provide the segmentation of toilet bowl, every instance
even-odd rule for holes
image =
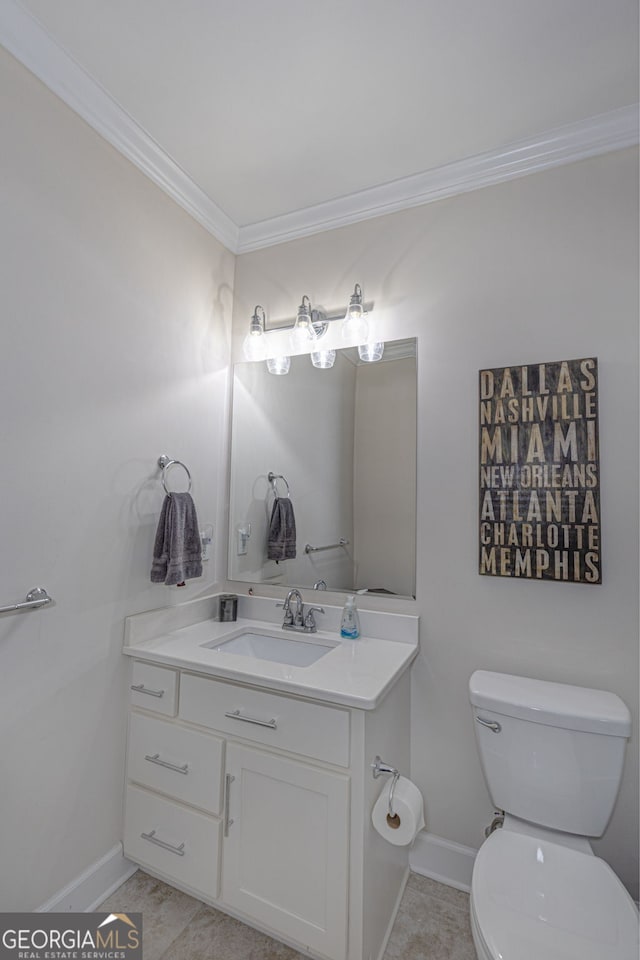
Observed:
[[[630,895],[607,863],[593,854],[588,838],[602,835],[613,808],[621,777],[625,742],[631,730],[628,708],[614,694],[478,670],[469,682],[478,745],[485,778],[496,807],[505,811],[504,826],[491,833],[478,852],[474,866],[470,902],[472,936],[479,960],[639,960],[638,911]]]

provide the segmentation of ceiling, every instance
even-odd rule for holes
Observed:
[[[638,0],[265,0],[1,0],[0,41],[85,117],[114,141],[104,114],[117,116],[122,138],[133,138],[172,172],[178,190],[218,224],[222,239],[235,248],[286,239],[291,231],[308,232],[426,200],[439,183],[518,160],[508,176],[528,172],[523,157],[549,152],[549,143],[570,140],[576,159],[579,140],[585,155],[637,141],[638,59]],[[93,102],[84,114],[78,100]]]

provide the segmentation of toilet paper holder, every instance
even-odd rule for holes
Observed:
[[[388,806],[388,816],[394,819],[395,815],[393,808],[393,797],[396,785],[400,775],[399,770],[385,763],[378,754],[371,765],[373,772],[373,778],[376,779],[383,774],[388,774],[394,776],[389,793]]]

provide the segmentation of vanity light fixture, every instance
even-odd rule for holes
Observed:
[[[243,349],[246,359],[254,361],[264,359],[266,348],[266,333],[265,328],[266,318],[264,309],[257,304],[250,322],[249,330],[243,343]]]
[[[261,305],[256,306],[242,347],[247,360],[256,361],[266,360],[268,370],[272,374],[280,376],[287,374],[290,368],[290,356],[280,353],[284,345],[281,338],[279,347],[273,337],[282,337],[287,330],[292,353],[310,353],[313,366],[320,369],[330,369],[336,361],[336,349],[328,344],[326,349],[320,350],[316,344],[327,332],[334,321],[341,321],[342,338],[358,345],[359,358],[365,362],[374,362],[382,358],[384,343],[374,341],[373,332],[370,327],[360,284],[356,283],[345,314],[335,313],[329,316],[320,309],[313,308],[309,297],[305,294],[302,298],[294,323],[283,323],[268,331],[265,312]]]
[[[382,359],[384,348],[384,342],[369,342],[358,346],[358,352],[360,360],[364,362],[376,362]]]
[[[342,323],[342,334],[343,338],[355,339],[361,342],[366,341],[368,334],[368,324],[364,310],[362,288],[357,282]]]

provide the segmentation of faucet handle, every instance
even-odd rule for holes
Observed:
[[[316,632],[317,628],[314,616],[314,612],[319,612],[324,614],[325,610],[321,607],[311,606],[307,611],[304,621],[304,628],[312,632]]]

